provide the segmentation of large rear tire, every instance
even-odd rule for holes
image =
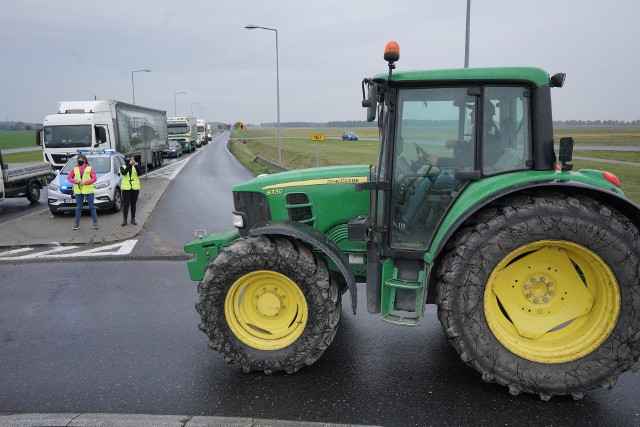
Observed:
[[[304,243],[280,237],[256,236],[235,240],[212,261],[198,287],[199,300],[195,307],[201,318],[200,329],[210,338],[209,347],[223,353],[225,362],[239,364],[245,372],[260,370],[269,373],[280,371],[292,373],[316,361],[333,340],[341,313],[341,303],[337,285],[331,276],[324,260],[316,257]]]
[[[522,391],[537,394],[545,401],[555,395],[571,395],[576,399],[582,398],[587,391],[599,388],[610,389],[622,372],[638,368],[640,356],[640,246],[637,229],[625,216],[586,197],[553,194],[513,198],[505,203],[488,208],[478,214],[452,241],[438,271],[437,301],[439,318],[450,342],[466,364],[481,372],[485,381],[506,385],[514,396]]]

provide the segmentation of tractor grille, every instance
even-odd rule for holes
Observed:
[[[270,209],[265,196],[261,193],[249,192],[233,192],[235,212],[241,213],[245,215],[247,223],[245,228],[239,230],[240,234],[243,236],[247,235],[250,229],[257,224],[266,222],[271,220],[271,216]]]
[[[312,222],[314,218],[313,219],[312,205],[307,194],[303,193],[290,193],[286,195],[286,205],[289,220],[299,222]]]

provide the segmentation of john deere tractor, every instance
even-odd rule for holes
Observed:
[[[597,170],[572,171],[572,138],[559,140],[558,160],[554,148],[550,88],[563,86],[565,74],[552,75],[538,68],[486,68],[395,72],[400,48],[391,41],[384,52],[389,71],[362,81],[363,102],[369,122],[377,119],[381,147],[376,165],[341,166],[289,171],[256,178],[233,188],[235,230],[206,236],[185,246],[185,251],[196,256],[187,263],[191,279],[199,282],[197,310],[210,347],[222,353],[226,362],[239,364],[246,373],[255,370],[292,373],[315,362],[334,339],[341,315],[341,296],[347,292],[354,315],[358,296],[365,298],[369,313],[378,313],[383,321],[402,326],[419,326],[426,304],[435,304],[444,333],[464,363],[480,372],[483,380],[505,385],[511,394],[534,393],[546,400],[555,395],[570,395],[579,400],[588,390],[612,387],[621,373],[640,367],[640,207],[625,197],[614,174]],[[366,283],[366,295],[358,295],[357,283]]]

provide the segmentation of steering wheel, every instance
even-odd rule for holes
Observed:
[[[420,146],[416,143],[414,141],[413,145],[414,144],[418,156],[422,158],[425,163],[426,161],[426,159],[431,156]]]

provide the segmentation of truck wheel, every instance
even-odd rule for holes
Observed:
[[[116,213],[120,211],[122,206],[122,200],[121,189],[117,187],[114,191],[114,199],[112,208],[112,212]]]
[[[203,281],[198,284],[199,300],[195,307],[201,318],[200,328],[210,338],[209,347],[222,353],[226,363],[236,363],[242,366],[243,371],[261,370],[268,374],[278,371],[293,373],[306,365],[310,365],[318,359],[334,338],[341,313],[341,301],[336,282],[332,280],[324,260],[315,256],[306,245],[299,241],[278,237],[256,236],[235,240],[215,258],[206,270]]]
[[[478,370],[486,382],[494,382],[507,386],[511,394],[516,395],[522,391],[537,394],[545,401],[555,395],[571,395],[578,400],[591,389],[612,387],[621,373],[640,367],[640,246],[637,228],[623,215],[591,199],[579,196],[571,197],[554,193],[541,196],[522,196],[483,210],[452,239],[439,267],[437,293],[438,315],[448,339],[466,364]]]
[[[31,203],[35,203],[39,201],[40,197],[40,188],[38,184],[34,182],[30,182],[28,190],[26,196],[26,197]]]

